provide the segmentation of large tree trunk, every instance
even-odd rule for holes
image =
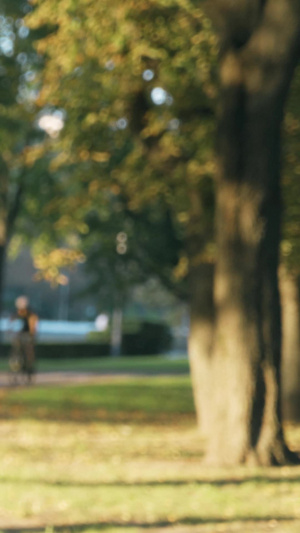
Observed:
[[[282,266],[280,270],[280,287],[282,303],[283,336],[282,349],[283,354],[282,359],[282,406],[284,419],[293,422],[300,422],[300,317],[299,288],[297,276]]]
[[[208,461],[220,464],[238,464],[252,462],[261,464],[284,463],[289,457],[283,436],[280,409],[280,351],[281,339],[280,306],[277,276],[280,234],[280,147],[283,110],[298,51],[300,11],[298,3],[287,0],[271,0],[259,3],[262,8],[256,21],[245,18],[245,2],[234,3],[220,0],[220,17],[227,20],[222,29],[224,34],[220,70],[221,91],[218,145],[218,163],[216,225],[217,253],[214,296],[216,324],[212,357],[211,380],[211,417],[208,442]],[[239,9],[241,17],[236,16]]]
[[[189,291],[190,313],[190,327],[188,343],[188,350],[194,400],[198,426],[203,436],[207,436],[211,418],[210,403],[211,390],[210,379],[212,344],[213,346],[214,321],[213,288],[214,265],[209,257],[205,256],[205,250],[207,243],[213,239],[213,206],[204,204],[203,197],[200,190],[191,189],[190,194],[190,208],[186,247],[188,253],[189,267]]]
[[[191,266],[190,273],[190,283],[191,287],[190,304],[190,328],[188,348],[194,399],[198,425],[203,436],[207,435],[210,426],[211,414],[210,408],[211,388],[210,378],[212,346],[213,340],[213,265],[208,263]]]

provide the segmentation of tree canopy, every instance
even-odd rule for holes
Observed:
[[[52,201],[52,212],[63,213],[57,226],[68,228],[68,223],[74,225],[77,212],[78,224],[85,233],[83,204],[87,212],[100,202],[105,190],[116,196],[120,195],[131,212],[141,211],[145,205],[155,207],[157,200],[165,202],[170,213],[177,239],[184,239],[177,272],[187,272],[186,244],[189,234],[197,232],[203,246],[197,246],[196,261],[212,260],[213,254],[214,157],[213,153],[218,83],[217,65],[218,41],[210,20],[203,8],[186,1],[119,2],[101,3],[94,1],[64,2],[58,11],[56,0],[44,2],[35,1],[26,22],[37,37],[37,51],[45,58],[45,67],[41,72],[41,89],[36,103],[47,114],[63,113],[64,128],[57,140],[53,140],[52,150],[56,154],[51,163],[51,171],[64,168],[65,184],[57,193],[58,202]],[[289,263],[297,261],[295,227],[292,221],[297,215],[297,208],[288,207],[295,195],[289,193],[296,184],[292,177],[298,165],[287,165],[285,195],[286,208],[283,257],[289,257]],[[297,120],[297,106],[292,98],[286,124],[288,138],[289,162],[297,156],[293,142]],[[297,77],[295,83],[295,95],[299,83]]]
[[[57,11],[57,2],[35,2],[33,12],[26,21],[35,32],[46,20],[49,34],[37,42],[37,50],[45,59],[38,105],[51,113],[61,109],[65,113],[64,128],[53,147],[57,154],[51,164],[53,170],[67,168],[72,223],[74,223],[74,208],[76,195],[82,207],[84,196],[91,207],[100,202],[104,190],[121,199],[130,213],[137,213],[146,207],[160,210],[159,204],[165,204],[178,239],[187,235],[191,220],[199,216],[199,204],[202,204],[200,217],[204,251],[211,251],[213,208],[213,136],[216,99],[216,64],[217,42],[209,20],[201,9],[196,9],[188,2],[119,3],[91,2],[65,2]],[[185,253],[182,248],[182,272]],[[66,223],[67,217],[65,212],[62,218]],[[64,210],[69,208],[65,202]]]

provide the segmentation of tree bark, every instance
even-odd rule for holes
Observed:
[[[3,305],[3,301],[4,269],[5,265],[6,251],[8,236],[8,225],[7,227],[8,219],[8,193],[9,175],[7,166],[0,153],[0,319],[2,313]],[[0,345],[2,342],[2,336],[0,330]]]
[[[299,288],[297,276],[290,272],[282,265],[280,272],[280,286],[282,305],[283,338],[282,347],[282,406],[284,419],[295,423],[300,421],[300,329]]]
[[[210,405],[211,389],[211,357],[212,349],[214,324],[213,307],[213,264],[208,263],[193,266],[190,271],[190,284],[191,288],[190,303],[190,329],[188,345],[189,359],[191,372],[193,393],[198,426],[203,437],[207,436],[209,430],[211,417]]]
[[[235,3],[223,0],[215,4],[222,4],[219,16],[225,22],[222,27],[222,52],[220,60],[220,107],[217,150],[218,160],[216,224],[217,253],[214,290],[215,328],[210,379],[211,389],[211,417],[208,438],[208,462],[232,465],[244,463],[282,464],[291,458],[284,442],[280,407],[280,371],[281,321],[277,271],[279,254],[281,201],[280,188],[280,154],[282,117],[289,86],[299,53],[300,15],[298,2],[286,0],[266,0],[247,27],[244,8],[247,2]],[[237,17],[239,9],[241,17]]]
[[[198,426],[202,436],[207,436],[211,418],[210,403],[211,393],[210,389],[211,357],[213,341],[214,325],[213,287],[214,265],[210,258],[204,257],[206,245],[213,240],[213,206],[204,204],[203,196],[200,191],[193,188],[190,192],[189,198],[190,202],[189,221],[187,232],[186,249],[188,253],[189,273],[190,332],[189,330],[188,348],[193,394]]]
[[[6,253],[5,246],[1,245],[0,246],[0,321],[1,319],[3,307],[3,295],[4,277],[5,263]],[[0,347],[3,341],[3,335],[1,329],[0,332]]]

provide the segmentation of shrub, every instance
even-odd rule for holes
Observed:
[[[122,337],[122,356],[139,355],[156,355],[168,350],[170,347],[172,338],[169,327],[163,323],[141,322],[135,323],[125,324]],[[99,333],[95,333],[91,334],[86,342],[82,343],[69,342],[65,343],[60,342],[58,343],[38,343],[36,346],[36,355],[38,359],[69,359],[90,358],[106,356],[110,355],[109,332]],[[5,345],[1,347],[1,357],[7,357],[10,349],[9,345]]]

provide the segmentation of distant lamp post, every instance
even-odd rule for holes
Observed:
[[[123,320],[122,299],[118,293],[115,298],[115,305],[112,313],[111,334],[111,356],[121,356],[122,338],[122,324]],[[128,249],[128,243],[127,245],[128,238],[126,232],[122,231],[117,234],[116,239],[116,252],[120,255],[125,255]]]

